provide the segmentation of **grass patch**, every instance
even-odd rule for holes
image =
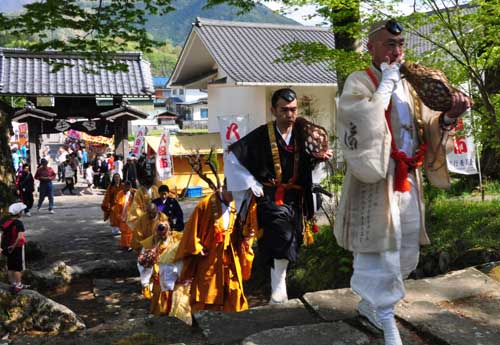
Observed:
[[[300,292],[315,291],[337,288],[341,288],[348,287],[352,271],[352,254],[337,245],[330,226],[325,225],[320,227],[320,232],[314,235],[315,243],[306,247],[302,246],[297,266],[289,271],[289,283],[291,288]]]
[[[208,128],[204,128],[206,129],[183,129],[178,132],[178,134],[184,135],[195,134],[201,134],[208,133]]]
[[[487,201],[472,201],[461,199],[437,199],[432,204],[427,207],[426,217],[427,225],[427,230],[432,242],[430,246],[423,247],[423,253],[443,251],[456,252],[458,250],[478,248],[491,248],[500,250],[500,199],[496,199]]]

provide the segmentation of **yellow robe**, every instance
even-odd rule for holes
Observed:
[[[190,303],[192,313],[204,309],[231,312],[246,310],[248,305],[243,289],[243,280],[249,279],[253,258],[253,253],[250,246],[245,246],[238,242],[238,235],[233,229],[235,218],[234,203],[231,203],[231,212],[229,225],[225,232],[221,242],[217,241],[216,228],[223,229],[221,202],[215,193],[206,197],[198,204],[185,227],[184,234],[176,254],[175,261],[183,259],[183,269],[180,280],[188,280],[192,278]],[[213,205],[216,204],[218,218],[215,223]],[[200,255],[203,248],[207,253],[206,257]]]
[[[152,202],[153,199],[159,198],[158,187],[153,185],[151,188],[151,197],[149,196],[147,191],[143,185],[135,193],[133,202],[130,209],[127,220],[129,227],[133,228],[133,226],[144,213],[145,215],[147,205]]]
[[[134,226],[133,230],[131,243],[130,247],[137,252],[141,251],[142,246],[141,242],[155,233],[156,228],[158,224],[164,222],[168,222],[168,217],[164,214],[159,212],[155,219],[151,219],[147,213],[143,215],[139,218]]]
[[[103,213],[103,218],[105,222],[109,217],[110,223],[112,227],[119,227],[119,221],[115,218],[110,217],[112,209],[116,202],[116,197],[119,192],[123,189],[123,185],[121,182],[119,185],[115,185],[111,184],[107,189],[104,196],[101,206]]]
[[[132,230],[126,222],[128,211],[130,208],[133,201],[135,191],[134,189],[130,189],[131,195],[126,203],[126,193],[123,189],[119,191],[116,197],[114,206],[111,209],[110,219],[115,219],[119,226],[121,233],[120,245],[123,247],[129,248],[131,244],[132,234]]]
[[[150,308],[150,313],[158,316],[161,315],[165,315],[169,314],[172,307],[172,291],[162,291],[159,280],[159,266],[156,262],[153,267],[153,273],[151,278],[152,286],[152,294]],[[157,245],[158,247],[158,260],[161,260],[162,256],[169,255],[171,251],[175,251],[182,237],[182,232],[173,231],[171,235],[169,235],[169,240],[165,242],[157,238],[156,235],[150,236],[140,243],[146,249],[150,249]]]

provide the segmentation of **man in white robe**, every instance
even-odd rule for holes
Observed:
[[[365,71],[354,72],[347,79],[339,102],[338,123],[338,134],[347,166],[340,206],[336,219],[334,233],[338,244],[354,253],[354,271],[351,281],[352,288],[362,299],[358,306],[358,312],[383,331],[386,345],[402,345],[394,316],[394,307],[405,295],[403,280],[417,267],[420,245],[429,243],[425,228],[421,165],[425,167],[427,177],[432,184],[441,188],[449,188],[449,178],[446,164],[444,143],[447,137],[447,130],[451,129],[457,118],[471,106],[466,96],[460,93],[453,94],[453,107],[448,111],[440,114],[425,107],[409,84],[400,78],[399,67],[404,59],[402,26],[394,20],[372,26],[367,47],[372,57],[372,65]]]

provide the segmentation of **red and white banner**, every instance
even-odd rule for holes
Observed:
[[[139,127],[135,136],[134,143],[131,153],[132,154],[137,157],[140,155],[144,146],[145,138],[144,139],[145,133],[145,127]]]
[[[477,174],[478,170],[476,164],[476,147],[472,136],[466,134],[464,128],[464,123],[463,118],[459,118],[456,128],[458,134],[454,138],[453,142],[454,146],[453,150],[447,154],[447,162],[449,171],[455,173],[468,175]],[[468,125],[466,120],[466,125]]]
[[[221,137],[221,141],[224,151],[227,151],[228,146],[237,141],[243,137],[247,134],[248,126],[248,115],[235,116],[219,116],[218,119],[219,126],[219,130]]]
[[[173,169],[171,156],[169,152],[170,142],[170,138],[169,131],[165,130],[161,136],[159,145],[157,150],[156,159],[156,165],[157,175],[159,180],[164,180],[168,179],[172,177]]]

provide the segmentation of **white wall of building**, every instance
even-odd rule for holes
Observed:
[[[249,131],[266,122],[266,88],[262,86],[242,87],[228,86],[228,87],[208,85],[208,97],[209,101],[208,108],[209,109],[208,128],[208,132],[219,132],[218,122],[217,118],[221,116],[244,115],[249,114],[249,124],[248,129]]]
[[[241,115],[249,114],[249,125],[248,130],[250,131],[273,118],[270,110],[272,93],[281,87],[260,86],[248,87],[229,86],[227,87],[209,85],[208,89],[209,105],[209,113],[208,128],[209,132],[219,132],[217,118],[218,116]],[[335,98],[337,89],[334,87],[319,86],[317,87],[293,87],[292,89],[296,92],[298,100],[300,116],[311,115],[306,117],[311,121],[324,127],[329,133],[334,134],[336,109]],[[306,103],[309,103],[309,114],[305,114],[306,110]]]
[[[192,113],[192,117],[193,121],[204,120],[209,120],[206,118],[202,118],[201,115],[201,110],[204,109],[208,109],[208,104],[194,104],[192,107],[193,111]]]
[[[298,116],[303,116],[314,123],[324,127],[330,134],[334,134],[336,111],[336,103],[335,99],[337,90],[336,86],[305,86],[301,87],[291,87],[296,92],[299,110],[298,111]],[[271,97],[274,91],[275,91],[282,87],[266,87],[266,103],[267,117],[268,121],[272,118],[272,114],[270,110],[271,106]]]

